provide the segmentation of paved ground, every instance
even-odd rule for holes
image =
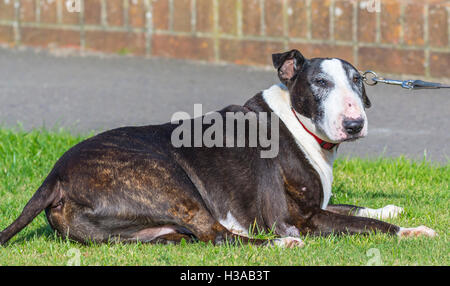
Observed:
[[[5,126],[16,126],[19,121],[28,129],[41,126],[52,127],[56,125],[66,127],[75,132],[97,131],[127,125],[140,125],[167,122],[173,113],[182,110],[193,114],[193,103],[203,103],[204,112],[218,109],[232,103],[241,104],[259,91],[277,82],[275,73],[271,71],[231,65],[209,65],[176,60],[152,59],[112,56],[57,56],[29,50],[16,51],[0,49],[0,123]],[[426,149],[427,158],[435,161],[447,163],[450,153],[450,95],[449,90],[429,91],[407,91],[397,87],[384,86],[368,87],[368,92],[374,106],[368,112],[370,125],[368,137],[357,142],[344,144],[340,149],[340,155],[371,157],[382,155],[389,156],[398,156],[403,154],[410,158],[421,159]]]

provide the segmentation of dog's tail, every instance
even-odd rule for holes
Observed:
[[[23,210],[21,214],[11,225],[7,227],[4,231],[0,232],[0,246],[3,245],[24,228],[38,215],[46,208],[52,204],[58,196],[60,191],[58,187],[58,181],[55,176],[49,175],[41,186],[26,205]]]

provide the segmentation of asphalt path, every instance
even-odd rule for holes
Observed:
[[[155,124],[169,121],[174,112],[185,111],[192,115],[194,104],[202,103],[204,112],[216,110],[230,104],[242,104],[258,92],[278,82],[273,70],[231,65],[207,64],[180,60],[158,59],[148,59],[124,56],[80,55],[24,49],[16,50],[0,48],[0,124],[6,127],[14,127],[21,123],[25,129],[63,127],[74,133],[96,132],[122,126]],[[342,144],[339,151],[340,156],[378,157],[383,156],[404,156],[417,160],[423,159],[426,153],[427,160],[448,164],[450,153],[450,90],[438,90],[407,91],[398,87],[378,85],[374,87],[366,87],[373,107],[367,111],[369,120],[369,136],[356,142]]]

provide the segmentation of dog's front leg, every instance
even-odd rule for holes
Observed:
[[[373,232],[388,233],[388,234],[397,235],[401,237],[418,236],[427,236],[431,237],[436,236],[436,232],[431,229],[424,226],[413,228],[404,228],[371,218],[344,215],[321,209],[316,209],[311,216],[303,229],[307,229],[307,232],[317,235],[342,234],[369,234]]]
[[[395,218],[404,212],[403,208],[392,205],[388,205],[382,208],[377,209],[373,209],[369,208],[356,206],[352,205],[342,204],[337,204],[335,205],[328,205],[326,209],[328,211],[339,214],[344,215],[358,216],[363,217],[380,219]]]

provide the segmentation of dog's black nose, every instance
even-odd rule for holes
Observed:
[[[351,135],[354,135],[358,133],[363,129],[364,125],[364,121],[361,117],[361,119],[345,119],[343,122],[343,126],[346,132]]]

